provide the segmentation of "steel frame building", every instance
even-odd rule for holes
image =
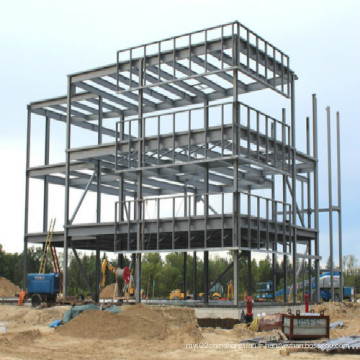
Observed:
[[[55,184],[65,188],[65,207],[64,230],[54,233],[53,244],[64,249],[64,295],[67,294],[67,266],[69,249],[96,249],[99,275],[100,251],[114,251],[121,255],[129,252],[136,259],[136,273],[141,274],[141,254],[148,252],[194,252],[204,252],[204,293],[208,292],[208,251],[231,251],[234,255],[234,304],[238,304],[238,257],[240,253],[249,259],[249,290],[251,294],[251,257],[254,252],[270,253],[274,264],[277,255],[284,259],[284,286],[286,290],[289,257],[294,265],[306,259],[309,277],[319,275],[319,231],[317,125],[316,97],[313,95],[312,140],[310,145],[310,120],[307,119],[307,153],[296,149],[295,112],[295,75],[286,54],[238,22],[226,24],[117,52],[116,64],[69,75],[67,96],[31,103],[28,107],[28,127],[24,254],[29,243],[44,244],[48,225],[48,184]],[[44,186],[43,232],[28,232],[29,186],[30,179],[41,179]],[[280,108],[278,119],[242,102],[242,94],[262,91],[264,98],[271,92],[289,100],[290,115]],[[30,167],[30,148],[31,118],[33,114],[40,115],[45,122],[45,160],[42,166]],[[66,163],[49,164],[50,120],[66,123]],[[75,217],[87,192],[95,192],[97,196],[96,223],[74,223]],[[80,128],[97,137],[95,146],[72,147],[73,128]],[[101,218],[101,203],[104,193],[114,198],[114,222],[103,222]],[[74,211],[69,213],[72,189],[82,189],[83,193]],[[299,271],[293,265],[292,282],[296,284]],[[140,276],[137,276],[137,298],[140,302]],[[297,249],[300,244],[306,246],[306,253],[300,254]],[[319,300],[319,289],[316,285],[315,300]],[[23,278],[26,283],[26,255]],[[296,303],[296,286],[292,298]],[[284,301],[288,301],[285,290]]]

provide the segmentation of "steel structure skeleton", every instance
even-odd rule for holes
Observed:
[[[295,148],[295,103],[294,84],[297,77],[290,67],[289,56],[238,22],[235,22],[117,52],[115,64],[68,76],[67,96],[31,103],[28,107],[24,252],[29,243],[44,243],[46,235],[48,211],[48,185],[53,184],[65,187],[65,206],[64,231],[54,233],[53,244],[64,249],[64,295],[67,295],[67,265],[69,248],[96,250],[98,269],[100,251],[137,254],[136,272],[141,275],[141,254],[148,252],[204,252],[205,265],[208,261],[208,251],[234,251],[234,304],[238,305],[238,251],[242,252],[248,260],[250,270],[251,253],[255,251],[272,254],[273,262],[278,254],[284,257],[285,290],[287,285],[287,265],[289,256],[296,265],[297,258],[307,258],[309,271],[315,262],[315,272],[319,273],[319,245],[317,158],[317,120],[316,97],[313,97],[313,155],[310,154],[309,135],[306,155]],[[284,108],[281,121],[240,101],[241,94],[268,89],[290,100],[291,122],[287,123]],[[43,233],[28,232],[29,184],[30,178],[44,180]],[[46,125],[45,161],[43,166],[30,167],[30,137],[32,114],[44,117]],[[49,163],[50,121],[66,122],[66,162],[54,164]],[[87,192],[97,192],[96,223],[74,224],[73,220]],[[74,127],[98,134],[96,145],[77,147],[71,146],[71,132]],[[103,222],[101,215],[101,194],[116,196],[114,222]],[[83,189],[84,193],[72,217],[69,211],[72,189]],[[281,177],[283,182],[281,199],[275,197],[276,184]],[[309,254],[297,254],[297,244],[308,245]],[[297,203],[297,184],[301,184],[301,205]],[[140,276],[137,276],[137,298],[140,302]],[[204,290],[208,289],[208,274],[205,266]],[[254,194],[258,189],[267,192],[266,197]],[[116,125],[106,126],[108,119],[115,119]],[[24,261],[24,279],[26,283],[26,255]],[[296,283],[296,270],[294,266],[292,280]],[[292,298],[296,303],[296,286]],[[314,298],[319,299],[318,287]],[[310,191],[312,176],[314,189]],[[105,136],[113,141],[104,140]]]

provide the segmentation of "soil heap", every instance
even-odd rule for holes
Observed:
[[[124,307],[120,314],[113,314],[106,311],[92,310],[84,312],[66,324],[56,329],[56,333],[65,336],[69,336],[78,338],[113,339],[125,338],[137,340],[164,340],[170,338],[175,338],[178,343],[189,339],[200,339],[201,335],[196,322],[195,314],[193,309],[181,309],[175,308],[155,309],[149,306],[141,304]]]
[[[115,283],[114,283],[105,287],[100,293],[100,298],[103,299],[107,299],[111,298],[111,300],[114,296],[117,297],[117,290],[115,293]]]
[[[360,303],[341,302],[336,302],[332,303],[330,302],[328,303],[323,303],[319,305],[315,305],[311,308],[317,313],[322,310],[324,311],[324,315],[328,315],[330,318],[330,324],[339,321],[343,321],[343,328],[336,328],[330,331],[330,338],[335,338],[339,337],[355,335],[360,336],[360,326],[359,322],[360,314]]]
[[[7,279],[3,277],[0,277],[0,297],[12,297],[17,296],[20,294],[21,290],[20,288]]]

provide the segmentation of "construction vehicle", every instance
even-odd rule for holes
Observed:
[[[326,302],[331,300],[331,276],[329,271],[320,275],[319,279],[320,299]],[[267,282],[257,283],[256,286],[258,295],[257,296],[258,301],[273,299],[273,290],[272,288],[273,284],[272,280]],[[335,293],[334,296],[335,301],[338,301],[340,297],[339,295],[340,285],[340,274],[337,272],[333,272],[333,285]],[[355,291],[354,287],[343,287],[343,299],[347,299],[354,302],[355,295]],[[304,286],[308,288],[309,280],[305,280],[304,285],[303,282],[297,283],[297,290],[301,290]],[[280,296],[284,295],[284,288],[275,293],[275,297],[277,298]],[[313,277],[311,283],[311,287],[313,293],[316,286],[315,277]],[[293,289],[292,285],[287,287],[287,293],[289,297]]]
[[[184,283],[182,282],[178,283],[177,282],[177,287],[179,288],[171,290],[169,297],[170,300],[184,300]],[[188,293],[190,292],[188,290],[187,293],[186,299],[191,299],[193,298],[192,294]]]
[[[131,275],[130,270],[128,267],[124,267],[123,269],[116,267],[108,263],[107,259],[104,259],[102,263],[101,269],[102,279],[101,277],[100,292],[105,286],[106,274],[106,270],[108,270],[114,274],[115,276],[117,289],[118,291],[117,297],[122,297],[126,296],[125,285],[129,284]]]
[[[273,292],[273,283],[272,281],[268,281],[266,282],[262,282],[256,283],[256,295],[257,293],[255,300],[258,301],[265,301],[272,300],[274,299]]]
[[[28,287],[27,291],[22,291],[19,297],[18,304],[21,306],[24,300],[30,298],[33,307],[39,306],[42,302],[46,302],[48,304],[55,304],[58,294],[61,294],[62,284],[62,279],[59,262],[55,246],[51,243],[55,227],[56,219],[51,219],[50,224],[45,243],[39,270],[39,273],[34,273],[28,274]],[[50,250],[53,262],[53,265],[55,272],[46,274],[45,273],[47,261],[48,248]]]
[[[227,286],[227,293],[226,300],[233,300],[234,296],[234,291],[233,282],[234,281],[230,280]]]
[[[23,298],[31,298],[31,302],[33,307],[37,307],[43,302],[50,304],[55,304],[57,296],[61,292],[61,288],[60,273],[39,274],[35,273],[33,274],[28,274],[28,291]]]

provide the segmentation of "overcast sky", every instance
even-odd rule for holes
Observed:
[[[360,79],[359,61],[360,57],[360,1],[289,1],[242,1],[183,0],[151,1],[79,1],[0,0],[1,85],[0,90],[0,153],[2,162],[0,181],[0,242],[6,251],[21,251],[23,247],[26,119],[26,106],[29,102],[66,94],[66,75],[98,66],[114,63],[117,50],[237,20],[279,48],[290,56],[290,65],[299,78],[296,84],[296,109],[298,136],[297,142],[304,151],[303,133],[305,117],[311,114],[311,93],[318,93],[320,152],[321,167],[320,176],[320,207],[327,207],[327,187],[325,107],[331,105],[333,125],[336,111],[340,111],[341,119],[343,214],[343,253],[360,256],[360,169],[359,83]],[[322,215],[321,220],[321,247],[324,258],[328,257],[328,216]],[[336,184],[334,180],[334,204],[337,205]],[[334,168],[336,152],[333,148]]]

